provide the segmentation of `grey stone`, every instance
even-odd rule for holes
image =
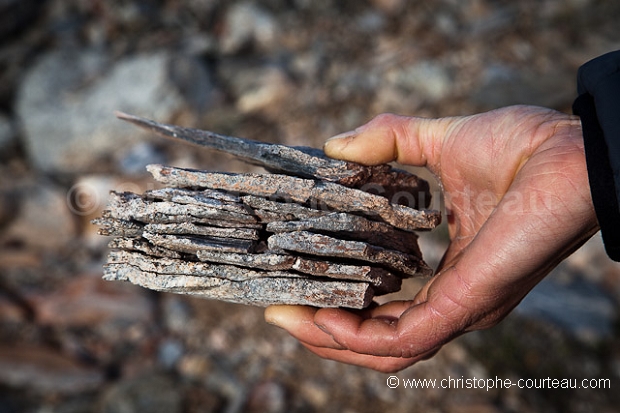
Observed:
[[[308,147],[293,147],[222,135],[213,132],[164,124],[116,111],[117,117],[163,136],[184,140],[206,148],[231,154],[247,162],[261,166],[271,172],[289,174],[301,177],[312,178],[338,183],[348,187],[358,188],[366,192],[377,193],[395,203],[416,208],[426,208],[430,203],[429,183],[415,175],[402,170],[395,169],[386,164],[373,166],[365,166],[355,163],[329,158],[321,150]]]
[[[596,344],[608,339],[614,335],[614,324],[618,317],[617,299],[619,291],[605,281],[606,277],[617,272],[617,264],[607,259],[600,232],[592,238],[581,248],[561,263],[531,291],[515,309],[516,314],[529,319],[545,321],[559,327],[571,336],[587,344]]]
[[[428,210],[420,210],[390,203],[387,198],[330,182],[312,180],[284,175],[272,174],[232,174],[209,172],[156,165],[150,165],[146,167],[156,180],[166,185],[181,187],[203,188],[232,191],[264,197],[275,197],[282,196],[293,202],[310,204],[319,207],[324,206],[344,212],[356,212],[379,218],[397,228],[410,231],[436,228],[442,217],[438,211]],[[125,218],[119,214],[118,218]]]
[[[184,349],[182,343],[177,340],[171,339],[167,339],[160,344],[158,350],[158,361],[164,368],[169,369],[173,368],[179,360],[184,354]]]
[[[393,80],[396,85],[404,89],[418,94],[430,101],[437,101],[449,95],[452,85],[452,80],[449,72],[446,70],[445,65],[431,61],[423,61],[414,65],[407,67],[396,73]]]
[[[272,271],[279,270],[294,270],[306,274],[342,280],[348,280],[368,282],[373,285],[377,293],[385,293],[399,291],[401,284],[401,279],[381,268],[363,265],[350,265],[332,262],[328,260],[316,260],[297,256],[271,253],[251,254],[230,253],[214,250],[199,250],[196,255],[201,261],[234,265],[238,266]]]
[[[252,3],[247,1],[234,4],[229,9],[225,17],[224,28],[224,32],[220,40],[220,50],[225,54],[231,54],[237,52],[249,44],[256,46],[260,49],[266,50],[271,48],[277,39],[277,24],[274,18],[267,11]]]
[[[518,71],[502,65],[490,65],[483,74],[481,86],[473,93],[471,98],[474,103],[485,109],[489,109],[517,104],[527,104],[554,108],[558,108],[570,103],[574,97],[574,90],[567,89],[564,85],[572,81],[574,73],[553,71],[546,73],[536,73],[532,71]]]
[[[282,413],[288,411],[286,388],[281,384],[274,381],[266,381],[257,384],[252,390],[248,398],[248,405],[249,411],[258,411],[266,413]]]
[[[60,188],[52,185],[48,182],[37,182],[20,187],[19,208],[17,215],[9,225],[0,235],[0,240],[16,241],[35,248],[48,249],[60,248],[72,240],[77,232],[77,224],[71,211],[70,203],[66,192]]]
[[[392,249],[421,256],[417,243],[418,236],[412,232],[400,231],[391,226],[381,222],[369,220],[361,216],[342,213],[330,213],[332,214],[302,220],[269,222],[266,226],[267,231],[276,233],[281,232],[306,231],[324,233],[347,238],[364,241],[385,248]]]
[[[160,247],[186,253],[194,254],[201,250],[215,250],[229,252],[248,253],[253,252],[255,245],[255,241],[233,238],[198,236],[184,236],[161,234],[155,234],[144,231],[143,237],[153,244]]]
[[[103,396],[101,403],[101,413],[140,413],[144,412],[159,413],[178,413],[182,411],[182,401],[181,396],[175,387],[173,381],[167,377],[159,374],[148,374],[141,377],[130,378],[120,381],[106,391]]]
[[[119,262],[110,262],[105,266],[104,278],[108,280],[128,281],[134,284],[158,291],[187,294],[199,297],[253,305],[264,306],[275,304],[285,304],[308,305],[323,307],[341,306],[360,309],[369,305],[374,295],[373,290],[367,282],[349,282],[338,280],[325,280],[305,277],[291,272],[260,272],[239,267],[212,265],[170,260],[160,262],[156,259],[141,260],[136,255],[126,258],[121,257]],[[204,267],[204,275],[196,275],[200,264]]]
[[[200,223],[210,219],[232,221],[242,226],[257,223],[256,218],[249,214],[241,205],[227,205],[215,200],[209,205],[203,204],[185,204],[168,201],[161,201],[155,202],[132,193],[121,193],[111,192],[110,200],[111,212],[111,217],[121,220],[163,224],[187,222],[188,221]],[[238,207],[231,211],[229,206]]]
[[[374,263],[384,267],[398,274],[404,278],[426,276],[432,275],[432,270],[417,256],[383,248],[359,241],[342,240],[324,235],[311,233],[306,231],[296,231],[294,232],[278,233],[269,237],[268,242],[269,248],[275,251],[281,250],[292,251],[313,256],[324,257],[335,257]]]
[[[155,159],[159,160],[158,162],[166,163],[167,159],[164,154],[156,149],[153,145],[148,142],[139,142],[133,145],[129,145],[127,150],[121,153],[117,163],[121,172],[125,175],[139,175],[144,173],[144,170],[147,165],[153,163]]]
[[[162,247],[156,246],[143,239],[133,238],[116,238],[109,242],[109,248],[141,252],[156,257],[160,257],[180,259],[182,257],[179,252],[170,250]]]
[[[182,73],[191,73],[197,78],[204,79],[206,72],[197,61],[162,53],[124,58],[112,65],[101,55],[88,51],[75,52],[58,51],[47,54],[28,70],[19,88],[17,96],[17,112],[23,128],[26,148],[34,166],[45,171],[73,173],[88,171],[95,161],[105,156],[121,153],[140,137],[135,131],[111,117],[114,110],[128,110],[140,113],[147,113],[162,119],[167,119],[187,105],[188,99],[182,94],[183,90],[175,81],[179,76],[173,76],[174,67],[185,65]],[[207,79],[196,83],[206,89],[209,83]],[[206,95],[210,90],[203,90]]]
[[[420,210],[389,201],[397,196],[386,197],[368,192],[383,183],[391,187],[395,195],[414,187],[422,193],[427,186],[414,175],[392,169],[387,165],[368,167],[329,159],[319,150],[263,143],[215,134],[211,132],[168,125],[117,112],[120,118],[165,136],[179,138],[246,159],[272,172],[287,172],[292,174],[225,173],[152,165],[146,167],[165,188],[147,191],[142,195],[126,192],[112,192],[108,208],[94,223],[101,226],[101,234],[120,236],[109,245],[114,249],[109,255],[104,274],[106,280],[127,281],[153,290],[254,305],[287,304],[359,308],[368,306],[374,296],[399,291],[403,278],[432,275],[432,271],[422,259],[414,230],[435,228],[440,218],[440,211]]]
[[[0,114],[0,150],[2,151],[6,148],[13,143],[16,137],[15,130],[14,126],[10,118],[4,115]]]
[[[283,101],[288,97],[293,90],[292,85],[286,73],[282,68],[275,66],[266,66],[258,68],[251,68],[242,72],[241,76],[237,76],[236,81],[242,88],[238,90],[237,104],[236,105],[239,111],[243,113],[251,113],[265,111]]]
[[[610,296],[598,286],[582,277],[576,277],[568,283],[558,279],[558,272],[566,270],[565,266],[559,266],[552,275],[548,276],[529,293],[515,310],[517,314],[534,319],[542,319],[557,325],[575,337],[585,342],[595,343],[612,335],[613,327],[613,321],[617,314],[614,303]]]
[[[172,333],[177,334],[182,334],[191,331],[191,324],[187,322],[195,315],[192,312],[191,308],[183,298],[177,295],[164,295],[162,298],[161,310],[162,314],[162,322],[166,329]]]
[[[195,235],[209,237],[233,238],[249,240],[259,240],[259,235],[258,230],[250,228],[226,228],[202,225],[198,225],[188,222],[184,222],[177,224],[148,224],[144,227],[144,231],[149,233],[160,234],[185,235]],[[142,231],[138,234],[138,235],[142,235]]]

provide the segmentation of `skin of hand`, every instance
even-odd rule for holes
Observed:
[[[391,302],[364,310],[320,309],[303,306],[272,306],[265,310],[266,321],[284,328],[310,350],[322,357],[386,372],[396,372],[433,355],[448,341],[466,332],[491,327],[503,319],[545,275],[599,230],[589,190],[580,120],[576,117],[548,109],[530,106],[513,106],[471,116],[431,119],[382,114],[357,129],[327,140],[324,150],[328,156],[369,165],[395,161],[406,165],[425,166],[436,176],[444,192],[449,232],[451,241],[435,274],[411,301]]]

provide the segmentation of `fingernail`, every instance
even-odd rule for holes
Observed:
[[[271,318],[265,318],[266,323],[274,326],[282,328],[275,319]]]
[[[306,316],[305,312],[309,309],[303,306],[283,305],[271,305],[265,309],[264,316],[266,322],[272,325],[288,330],[296,326],[300,320],[304,320]]]
[[[331,336],[331,334],[327,328],[323,325],[315,322],[316,327],[318,328],[325,333]]]
[[[266,320],[266,323],[270,325],[286,331],[288,331],[287,329],[275,322]]]
[[[281,314],[278,310],[278,306],[270,306],[268,307],[267,307],[264,313],[264,318],[267,323],[278,327],[283,328],[281,324]]]
[[[327,139],[325,143],[326,144],[338,140],[355,137],[358,133],[358,132],[354,130],[355,131],[350,131],[339,134]]]

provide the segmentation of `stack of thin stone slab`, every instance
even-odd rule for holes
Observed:
[[[365,308],[375,296],[398,291],[404,278],[432,275],[432,271],[423,260],[414,231],[433,229],[440,221],[440,212],[426,209],[430,202],[429,183],[407,172],[393,169],[388,165],[366,166],[328,158],[320,150],[304,147],[292,147],[224,136],[205,131],[162,124],[118,112],[118,117],[162,135],[181,139],[206,147],[234,155],[248,162],[265,167],[267,174],[235,174],[150,165],[146,169],[165,187],[140,194],[112,192],[107,209],[94,223],[100,226],[100,234],[114,236],[104,273],[104,279],[127,281],[150,289],[260,306],[275,304],[301,304],[322,307]]]

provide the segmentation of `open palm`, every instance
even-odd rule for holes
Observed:
[[[274,306],[266,309],[266,320],[284,328],[313,352],[323,357],[368,367],[385,372],[400,370],[437,352],[444,343],[465,332],[493,326],[512,310],[543,277],[598,230],[589,190],[579,118],[547,109],[528,106],[515,106],[472,116],[435,119],[380,115],[364,126],[327,142],[325,150],[329,156],[370,165],[394,161],[408,165],[425,166],[436,175],[444,191],[451,242],[435,275],[411,301],[392,302],[363,311],[292,306]]]

